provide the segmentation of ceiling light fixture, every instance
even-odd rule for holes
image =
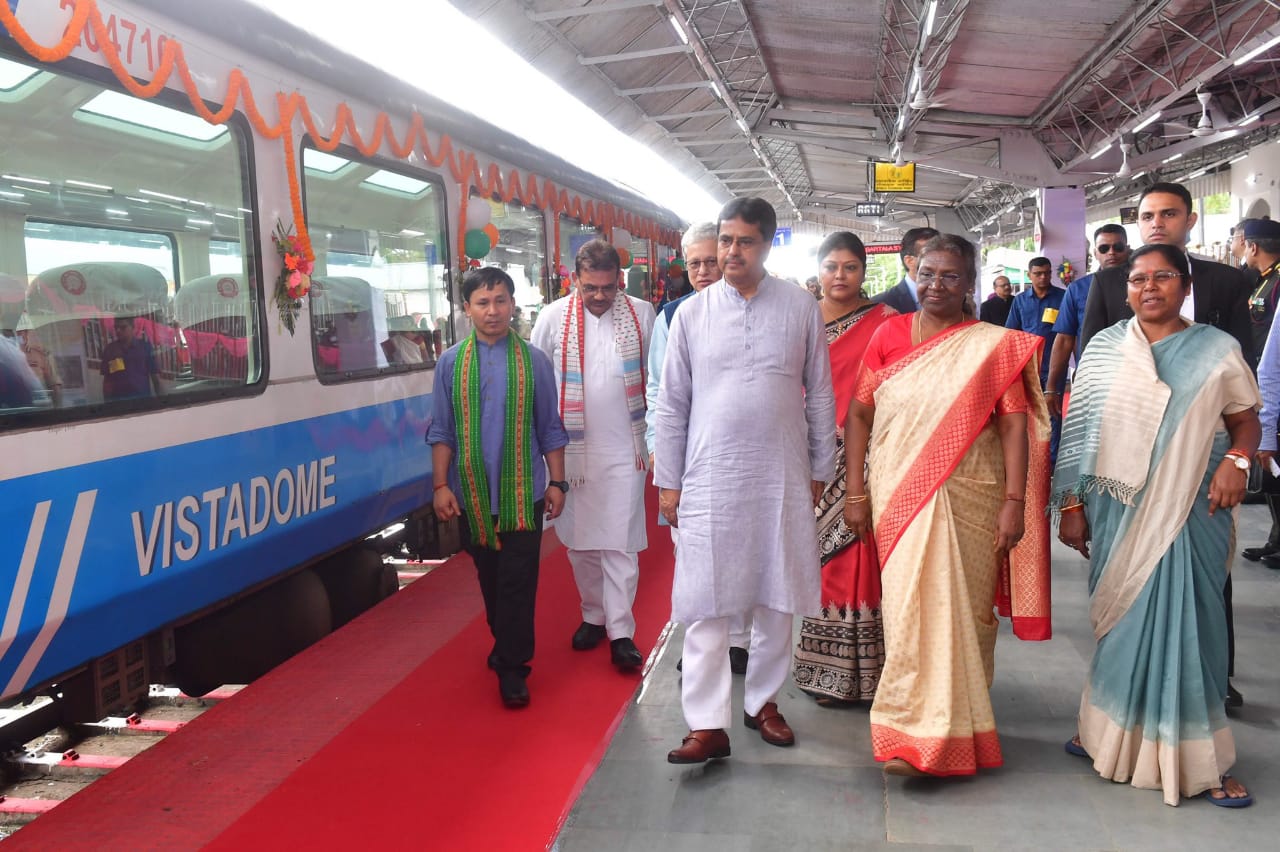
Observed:
[[[668,19],[672,27],[683,44],[687,45],[689,41],[688,37],[684,29],[675,15],[668,15]]]
[[[924,33],[926,37],[931,36],[934,30],[938,6],[938,0],[930,0],[925,20]]]
[[[1136,133],[1144,129],[1159,119],[1161,115],[1161,111],[1157,111],[1134,127],[1132,132]]]
[[[1112,148],[1113,143],[1108,142],[1106,145],[1098,150],[1090,156],[1090,160],[1094,160],[1098,158],[1108,151]]]
[[[1271,39],[1233,62],[1236,67],[1245,64],[1259,55],[1280,43],[1280,35]]]
[[[43,186],[51,185],[50,181],[45,179],[25,177],[17,175],[4,174],[0,176],[11,181],[33,184]]]

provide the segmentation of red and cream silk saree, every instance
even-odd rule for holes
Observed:
[[[989,692],[993,676],[996,610],[1011,617],[1015,636],[1038,641],[1050,638],[1049,529],[1046,513],[1049,483],[1049,422],[1038,379],[1038,338],[970,320],[912,346],[910,314],[886,321],[868,346],[855,397],[876,410],[868,454],[868,491],[882,571],[882,612],[886,641],[886,663],[871,712],[873,751],[878,762],[898,757],[932,775],[963,775],[1003,764]],[[1025,536],[1005,560],[994,549],[996,518],[1006,497],[1003,452],[996,424],[997,415],[1026,412],[1029,436],[1029,470],[1025,499]]]

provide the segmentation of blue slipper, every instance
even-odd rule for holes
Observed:
[[[1247,794],[1242,797],[1237,797],[1233,798],[1225,795],[1220,798],[1214,797],[1211,790],[1207,790],[1198,795],[1217,807],[1230,808],[1242,808],[1250,806],[1255,802],[1251,794]],[[1222,777],[1222,782],[1225,787],[1225,781],[1232,776],[1225,774]]]
[[[1065,752],[1074,756],[1088,758],[1089,756],[1085,749],[1079,744],[1070,739],[1065,742],[1063,747]]]

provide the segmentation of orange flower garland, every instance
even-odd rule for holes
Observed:
[[[181,42],[166,38],[153,79],[140,84],[125,67],[95,0],[77,0],[70,20],[60,40],[49,48],[39,44],[21,27],[9,3],[0,3],[0,22],[22,49],[38,61],[54,64],[68,57],[80,42],[86,27],[94,34],[104,59],[126,90],[139,98],[151,98],[163,90],[171,75],[176,72],[195,113],[213,124],[224,124],[240,106],[253,127],[266,138],[280,140],[284,153],[290,201],[297,232],[292,238],[297,254],[309,262],[315,259],[305,221],[292,131],[294,118],[299,117],[318,150],[334,151],[346,138],[365,157],[375,157],[385,139],[392,152],[402,160],[418,149],[433,169],[445,166],[460,186],[463,221],[469,190],[474,187],[487,197],[500,196],[506,203],[518,198],[522,204],[572,216],[582,222],[606,229],[618,224],[636,236],[675,245],[680,233],[606,203],[586,202],[546,178],[539,189],[539,177],[531,174],[525,178],[513,167],[504,183],[501,167],[493,162],[483,171],[475,153],[456,147],[449,136],[439,133],[439,143],[434,152],[421,114],[415,113],[401,142],[396,138],[389,114],[378,112],[370,141],[361,138],[349,104],[339,103],[328,137],[320,133],[305,97],[297,93],[276,92],[277,121],[270,124],[259,109],[248,80],[237,67],[230,70],[221,108],[216,113],[207,107],[187,63]],[[560,264],[558,240],[553,248],[555,266]]]

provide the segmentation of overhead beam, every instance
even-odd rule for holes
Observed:
[[[828,126],[869,128],[879,130],[882,123],[873,115],[861,115],[850,113],[826,112],[779,108],[775,108],[768,111],[763,117],[766,122],[774,120]]]
[[[538,22],[552,21],[589,15],[609,13],[643,7],[661,6],[662,0],[612,0],[609,2],[583,6],[549,10],[540,12],[526,11],[526,15],[531,21]]]
[[[727,108],[721,107],[678,113],[668,113],[649,116],[653,120],[659,122],[674,120],[679,120],[719,115],[729,115],[730,111]]]
[[[692,53],[692,48],[687,45],[675,45],[667,47],[639,50],[589,57],[579,56],[576,58],[580,64],[586,66],[597,65],[676,54],[687,54]]]
[[[711,87],[711,82],[707,80],[698,80],[689,82],[665,84],[627,89],[614,89],[615,93],[622,97],[667,92],[684,91]]]

